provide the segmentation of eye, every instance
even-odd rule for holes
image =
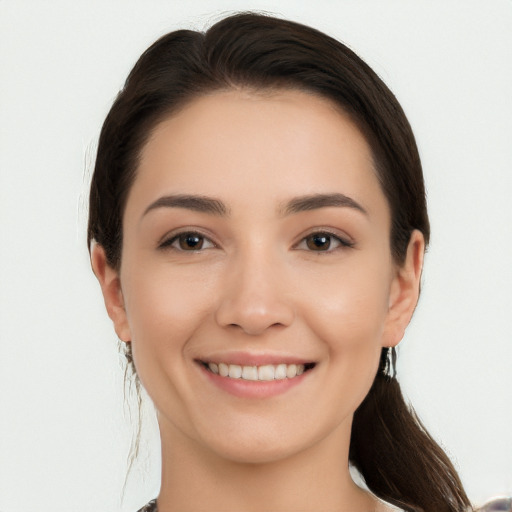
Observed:
[[[159,247],[162,248],[166,248],[170,247],[179,251],[198,251],[216,246],[213,242],[200,233],[194,232],[182,232],[164,241]]]
[[[315,232],[310,234],[300,241],[296,248],[300,249],[318,252],[329,252],[342,247],[352,247],[353,243],[328,232]]]

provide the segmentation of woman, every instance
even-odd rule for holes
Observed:
[[[90,195],[89,240],[93,268],[101,286],[109,314],[140,379],[157,407],[162,445],[162,478],[158,512],[207,510],[338,511],[464,511],[471,506],[451,462],[405,405],[394,372],[394,348],[400,341],[417,303],[425,247],[430,236],[421,166],[412,131],[398,102],[374,72],[346,47],[322,33],[295,23],[253,14],[239,14],[214,24],[205,34],[180,30],[164,36],[141,55],[103,125]],[[363,490],[351,480],[349,463],[359,470],[369,490]],[[157,510],[154,501],[144,510]]]

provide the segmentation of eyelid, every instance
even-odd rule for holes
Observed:
[[[332,252],[340,248],[352,248],[355,244],[354,240],[348,235],[331,228],[316,227],[301,235],[299,241],[293,244],[293,249],[305,250],[309,252],[328,253]],[[186,227],[182,228],[178,228],[167,233],[157,241],[157,249],[174,249],[180,252],[198,252],[215,247],[219,245],[214,241],[212,236],[205,234],[202,229],[194,227]],[[323,234],[333,238],[339,242],[340,246],[331,249],[315,251],[308,249],[300,249],[299,245],[305,242],[307,238],[316,234]],[[183,234],[190,234],[199,236],[211,244],[211,247],[202,248],[195,251],[192,249],[188,251],[171,246]]]
[[[218,244],[213,240],[211,236],[205,234],[201,229],[193,227],[188,227],[184,228],[179,228],[167,233],[157,241],[157,249],[174,249],[179,252],[200,252],[206,249],[209,249],[213,247],[218,247]],[[172,245],[180,236],[185,234],[196,235],[202,238],[210,243],[211,247],[202,248],[197,250],[191,249],[190,251],[186,251],[182,249],[177,248]]]
[[[302,235],[298,242],[293,245],[294,249],[305,250],[308,252],[331,253],[339,249],[347,249],[355,247],[355,242],[349,235],[340,233],[339,231],[331,228],[315,227]],[[313,251],[309,249],[300,249],[299,245],[305,242],[307,238],[316,234],[322,234],[327,235],[335,239],[339,242],[340,246],[332,249]]]

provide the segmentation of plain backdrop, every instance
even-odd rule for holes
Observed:
[[[421,418],[455,462],[472,500],[479,503],[494,495],[512,493],[512,202],[512,2],[508,0],[318,0],[312,1],[216,0],[160,1],[124,0],[52,1],[0,0],[0,512],[132,512],[159,492],[159,444],[151,403],[145,405],[142,451],[126,483],[125,500],[120,501],[134,427],[130,392],[123,398],[123,370],[117,342],[89,264],[85,239],[88,187],[99,130],[112,101],[139,54],[160,35],[177,28],[202,29],[234,10],[261,10],[312,25],[347,43],[379,73],[402,103],[415,132],[423,161],[433,234],[427,258],[421,300],[399,352],[398,378]]]

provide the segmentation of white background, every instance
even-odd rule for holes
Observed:
[[[478,503],[495,494],[512,492],[512,205],[512,2],[508,0],[430,0],[200,1],[48,1],[0,0],[0,512],[105,512],[134,510],[159,492],[159,459],[157,434],[151,414],[144,420],[145,432],[140,459],[129,480],[123,506],[120,499],[126,468],[126,458],[134,428],[123,402],[122,372],[115,334],[104,311],[100,291],[90,269],[85,239],[87,191],[99,129],[110,105],[139,54],[160,35],[177,28],[202,29],[232,10],[260,9],[310,24],[350,44],[383,78],[400,99],[416,134],[424,164],[433,234],[424,275],[423,293],[416,315],[399,352],[399,380],[423,421],[452,457],[472,499]]]

